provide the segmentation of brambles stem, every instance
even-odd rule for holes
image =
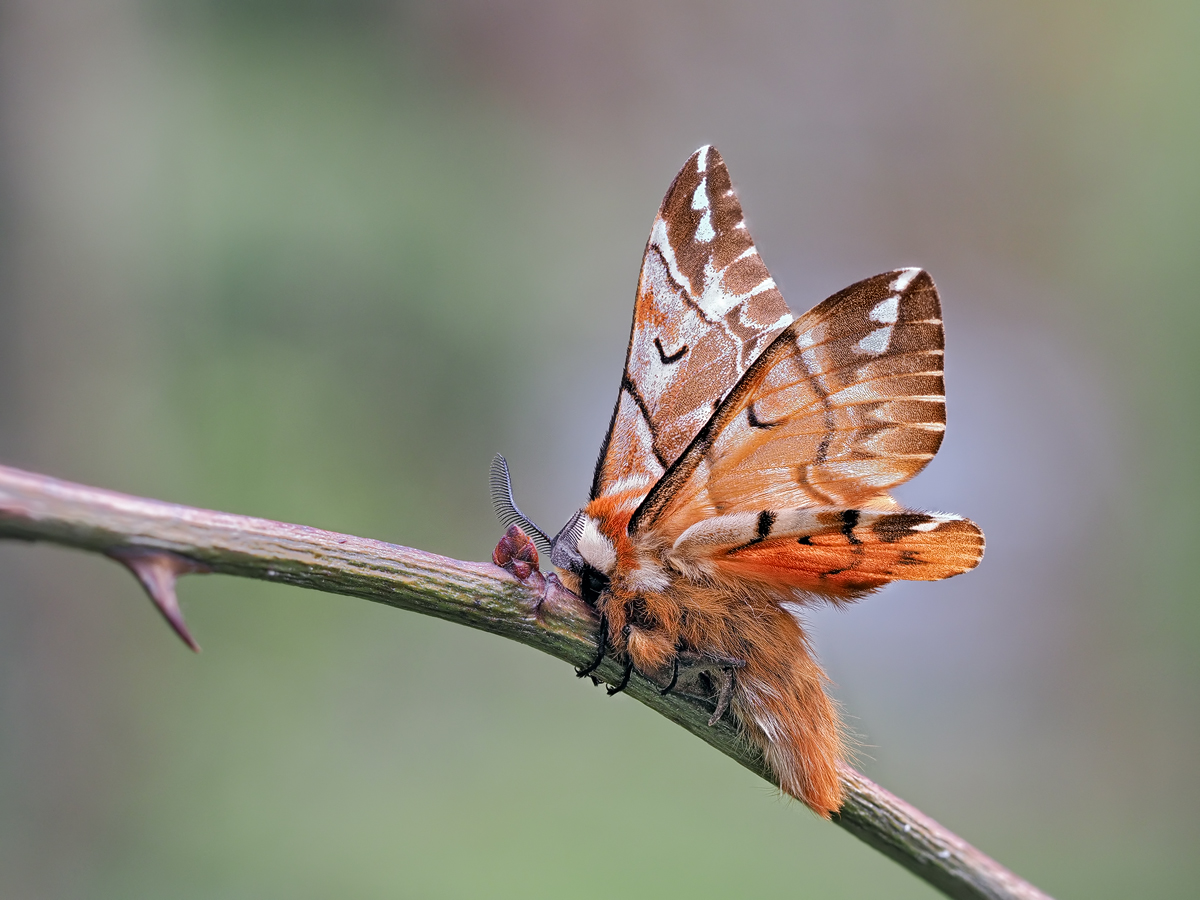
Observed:
[[[366,599],[438,617],[516,640],[579,667],[594,659],[597,622],[590,608],[551,577],[544,578],[535,570],[522,581],[493,564],[464,562],[393,544],[301,526],[144,499],[0,466],[0,538],[50,542],[113,556],[132,568],[178,632],[188,634],[172,604],[174,578],[188,572],[213,572],[279,582]],[[841,767],[846,803],[833,821],[951,897],[969,900],[1048,900],[1047,896],[914,808],[848,767]],[[772,779],[759,753],[739,738],[728,718],[710,727],[711,707],[678,693],[661,694],[659,686],[634,677],[625,692],[766,779]],[[594,673],[612,685],[620,682],[622,667],[610,657]]]

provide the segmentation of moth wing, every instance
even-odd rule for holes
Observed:
[[[715,148],[705,146],[694,153],[672,183],[655,218],[640,273],[632,327],[620,392],[606,439],[602,446],[590,495],[592,500],[636,486],[650,488],[680,455],[711,416],[718,402],[738,381],[757,356],[793,318],[753,244],[725,164]]]
[[[941,580],[975,568],[985,551],[983,534],[975,524],[958,516],[905,510],[888,512],[852,509],[809,508],[723,515],[696,524],[680,535],[671,552],[681,565],[696,567],[712,578],[756,582],[787,591],[846,598],[859,596],[893,580]]]
[[[651,526],[673,539],[698,520],[731,512],[786,508],[895,508],[886,490],[915,476],[936,453],[944,434],[943,332],[938,294],[930,276],[920,269],[902,269],[869,278],[830,297],[780,333],[743,376],[688,447],[646,497],[630,521],[631,533]]]

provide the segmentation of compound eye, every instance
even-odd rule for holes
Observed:
[[[585,564],[580,577],[580,591],[582,599],[590,605],[595,606],[601,594],[609,588],[610,578],[592,566]]]

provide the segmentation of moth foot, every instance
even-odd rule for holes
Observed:
[[[664,696],[672,692],[675,688],[678,682],[679,674],[679,654],[677,653],[672,662],[672,675],[667,685],[660,689],[659,693]]]
[[[671,662],[671,671],[669,680],[665,686],[659,688],[660,695],[676,694],[695,700],[711,702],[715,693],[719,708],[711,724],[715,724],[727,710],[731,699],[734,673],[747,665],[746,659],[708,652],[678,650]],[[719,677],[714,677],[713,672],[720,672]]]
[[[608,629],[607,617],[602,613],[600,617],[596,653],[593,659],[586,665],[576,670],[576,676],[581,678],[592,674],[604,659],[607,651]],[[594,683],[598,683],[597,679],[593,678]]]
[[[747,663],[745,659],[708,652],[697,652],[682,650],[677,653],[677,660],[688,668],[696,670],[710,670],[715,668],[728,669],[739,669],[745,667]]]
[[[624,690],[627,686],[634,668],[632,659],[627,657],[625,663],[621,679],[616,685],[610,686],[607,690],[608,696],[612,696]]]

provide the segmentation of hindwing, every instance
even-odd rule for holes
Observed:
[[[984,538],[977,526],[959,516],[905,510],[890,512],[855,509],[812,508],[736,513],[706,519],[687,529],[673,545],[672,556],[682,568],[697,570],[712,579],[756,582],[809,595],[820,595],[834,599],[855,597],[897,579],[930,581],[943,579],[974,568],[983,556]]]
[[[646,490],[661,477],[710,418],[715,407],[765,347],[793,318],[758,254],[744,222],[742,210],[721,155],[712,147],[703,147],[690,158],[669,188],[655,219],[645,252],[638,284],[633,322],[620,393],[593,479],[591,500],[642,485]]]

